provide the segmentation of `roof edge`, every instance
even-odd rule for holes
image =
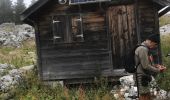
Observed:
[[[51,0],[38,0],[37,2],[32,5],[22,12],[20,17],[21,21],[23,21],[33,13],[45,4],[49,1]]]
[[[170,0],[151,0],[154,2],[162,6],[170,6]]]

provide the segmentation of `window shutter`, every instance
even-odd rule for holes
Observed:
[[[52,21],[53,25],[53,37],[54,43],[59,43],[64,42],[65,29],[64,29],[66,26],[64,18],[65,17],[61,15],[59,16],[54,16],[53,19],[53,23]]]

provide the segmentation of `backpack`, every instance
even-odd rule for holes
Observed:
[[[135,58],[135,50],[140,46],[144,46],[144,47],[146,46],[139,44],[141,45],[136,45],[130,52],[126,53],[125,57],[124,58],[124,65],[125,71],[131,73],[135,73],[138,65],[140,64],[140,62],[137,64],[136,65]]]

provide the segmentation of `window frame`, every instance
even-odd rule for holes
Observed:
[[[103,22],[104,26],[104,31],[107,37],[108,34],[107,29],[108,31],[107,27],[106,18],[106,13],[98,12],[100,13],[96,12],[93,12],[89,13],[80,13],[64,14],[57,14],[52,16],[52,26],[53,42],[54,44],[67,43],[78,43],[91,42],[87,40],[86,39],[84,27],[84,17],[82,17],[87,15],[85,14],[103,14],[104,18],[104,24]],[[67,31],[64,33],[63,34],[63,39],[64,37],[63,41],[59,41],[58,43],[57,39],[59,38],[54,36],[57,35],[53,33],[55,33],[54,30],[55,32],[54,25],[54,21],[55,23],[54,17],[58,17],[59,16],[64,16],[66,20],[65,19],[66,26],[65,30]],[[74,36],[72,32],[74,30],[71,28],[76,27],[72,25],[73,17],[76,17],[75,16],[80,18],[76,20],[80,22],[80,26],[77,26],[77,30],[80,30],[80,33],[74,34],[76,35]],[[80,39],[78,40],[77,41],[73,39],[75,38],[75,37]],[[98,40],[90,40],[93,41],[100,41],[100,39]],[[59,21],[56,23],[60,23]]]

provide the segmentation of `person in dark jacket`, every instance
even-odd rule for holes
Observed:
[[[145,41],[140,44],[143,46],[139,46],[135,51],[135,59],[137,66],[138,64],[137,69],[137,75],[139,91],[140,97],[139,95],[139,100],[152,100],[151,95],[150,97],[150,92],[149,83],[151,80],[152,73],[157,73],[155,74],[162,72],[164,72],[166,69],[167,68],[163,66],[158,64],[154,64],[152,57],[152,56],[149,55],[149,51],[152,49],[157,48],[160,42],[160,35],[158,34],[153,34],[149,36]]]

